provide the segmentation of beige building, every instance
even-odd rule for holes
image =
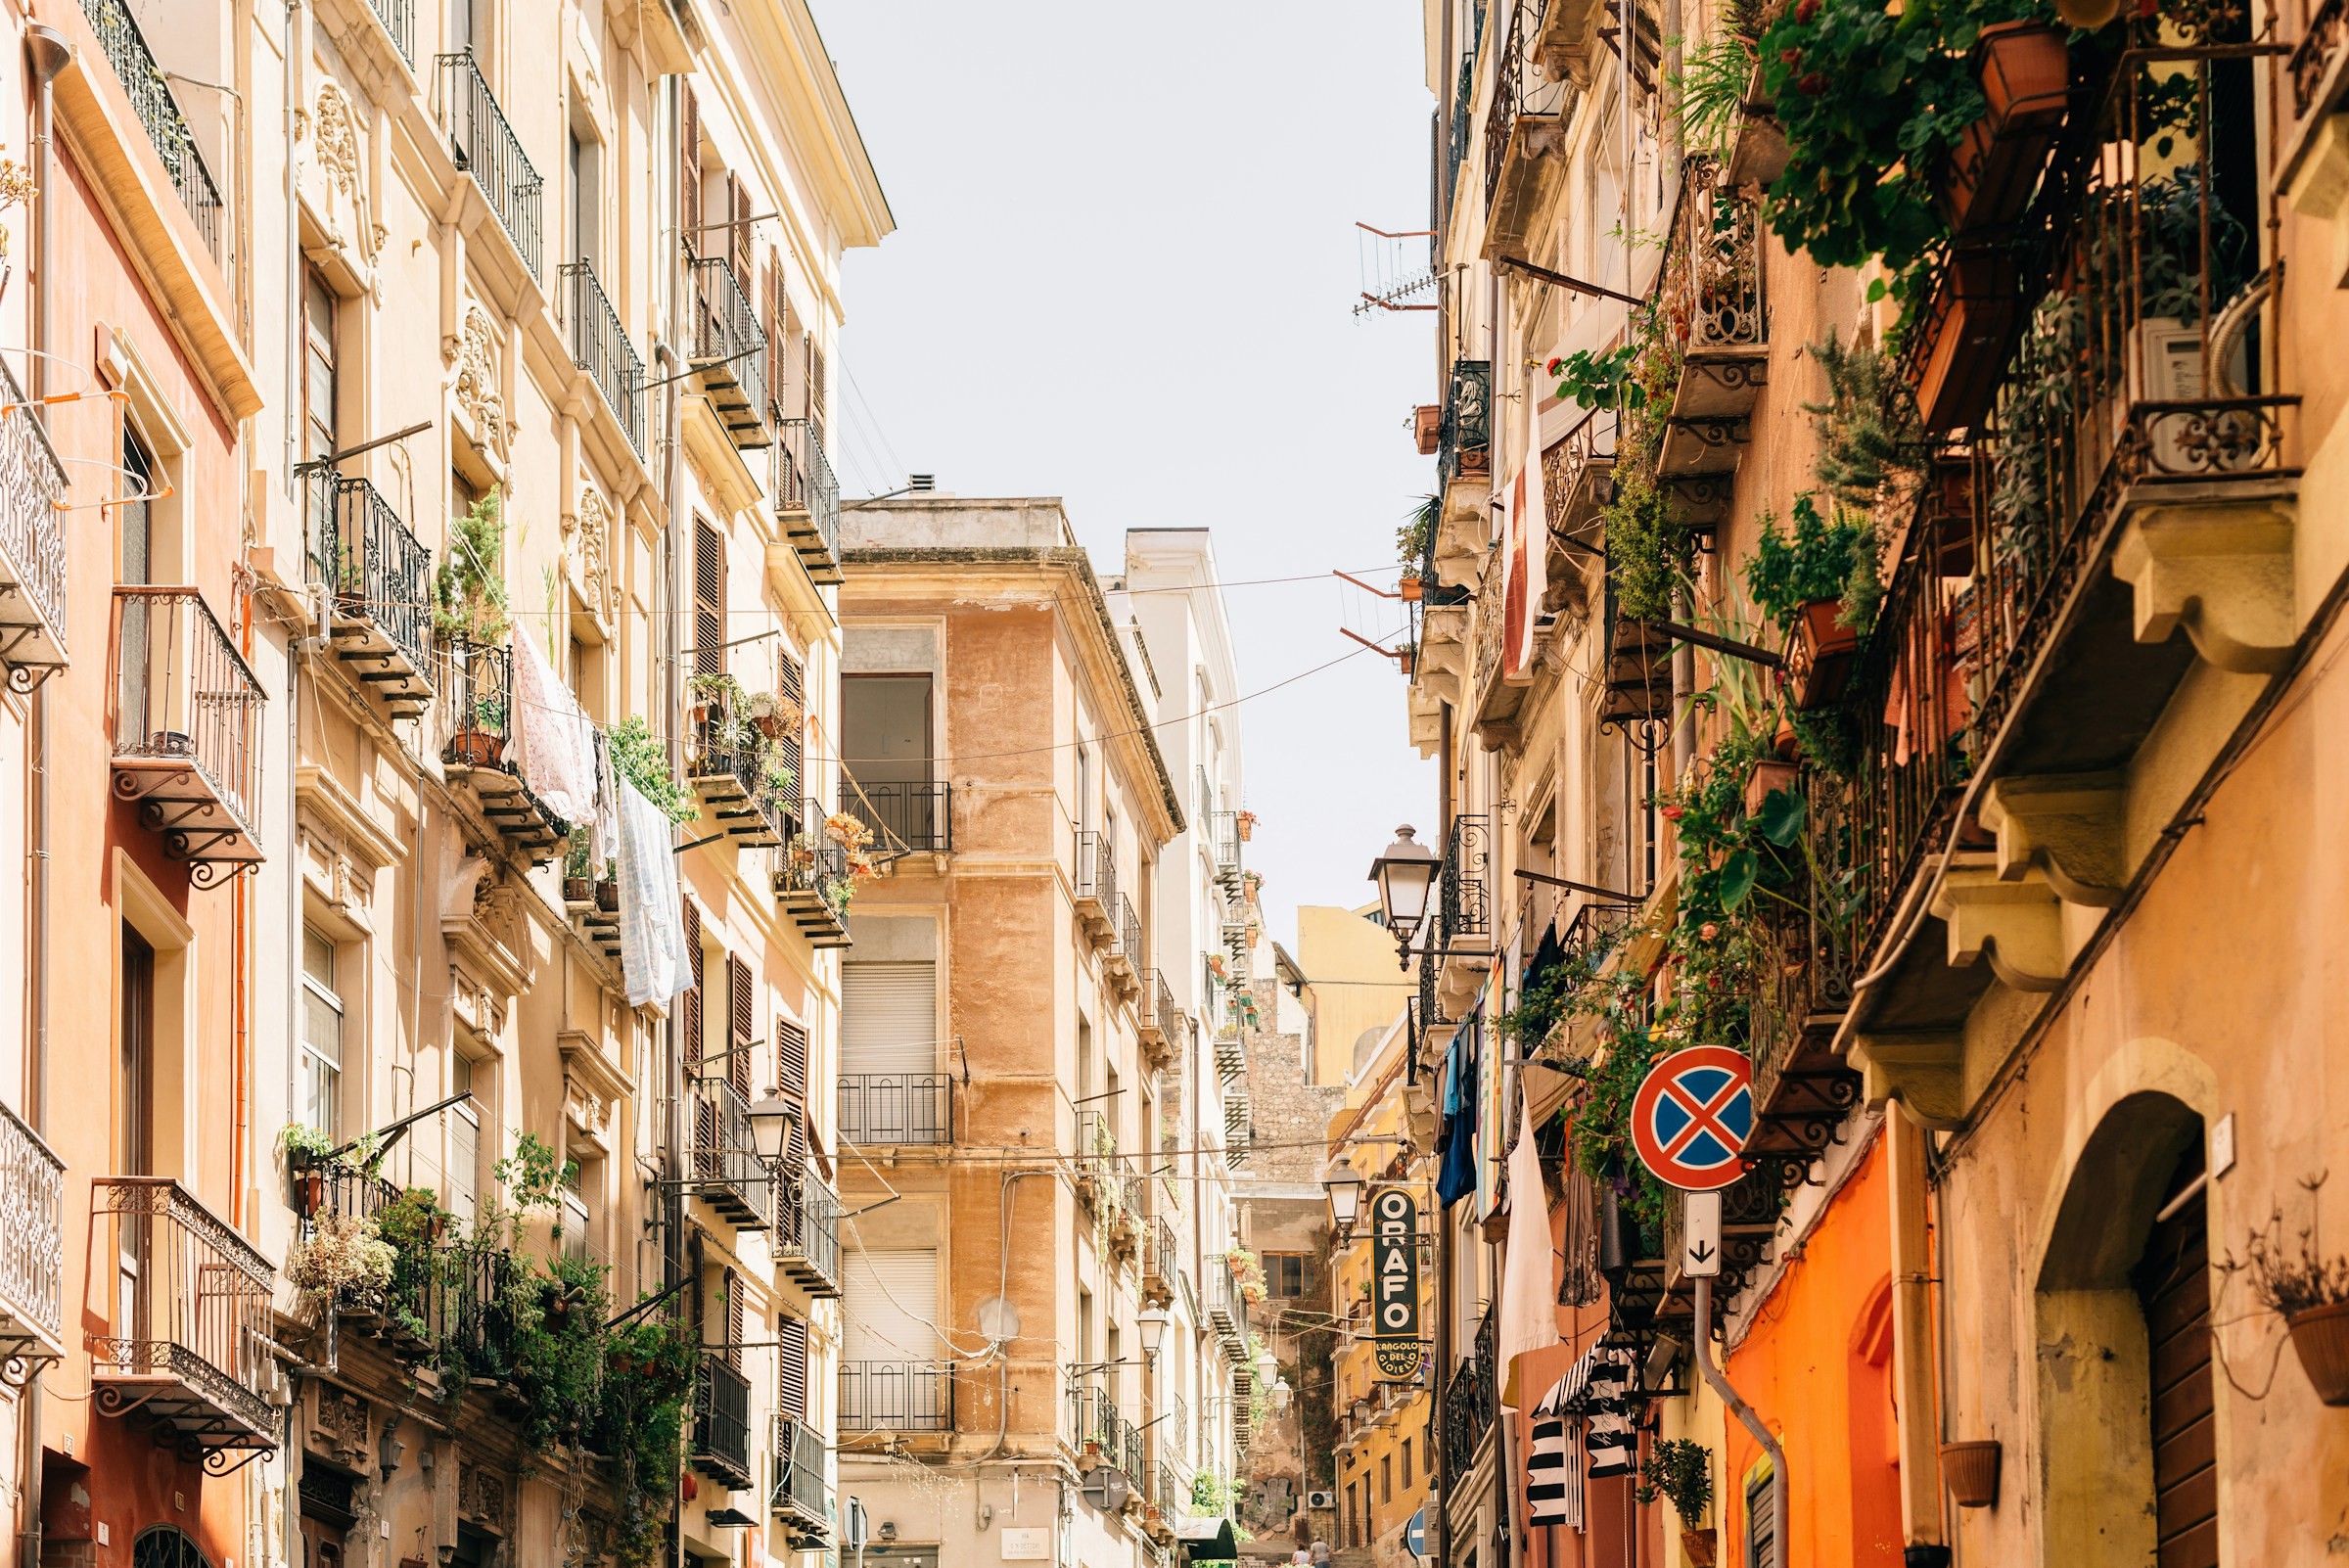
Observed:
[[[857,897],[844,983],[841,1136],[846,1324],[840,1393],[842,1472],[894,1557],[960,1568],[1025,1557],[1102,1564],[1163,1561],[1178,1527],[1232,1473],[1229,1392],[1243,1311],[1222,1261],[1230,1236],[1220,1109],[1199,1013],[1176,1002],[1168,971],[1183,978],[1202,961],[1163,913],[1195,903],[1213,872],[1160,734],[1181,726],[1197,684],[1110,601],[1057,501],[915,497],[860,505],[844,518],[843,668],[848,794],[870,801],[890,869]],[[1166,1320],[1148,1356],[1145,1315]]]

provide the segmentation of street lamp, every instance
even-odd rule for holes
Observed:
[[[1284,1413],[1291,1402],[1293,1395],[1292,1387],[1284,1377],[1277,1378],[1269,1393],[1270,1407],[1275,1416]]]
[[[1279,1377],[1277,1361],[1268,1347],[1262,1350],[1251,1366],[1256,1381],[1271,1387]]]
[[[1165,1334],[1170,1322],[1169,1314],[1161,1308],[1153,1306],[1145,1309],[1138,1314],[1137,1321],[1142,1349],[1146,1360],[1155,1361],[1163,1343]]]
[[[1341,1232],[1350,1231],[1359,1216],[1364,1184],[1361,1175],[1343,1161],[1331,1162],[1322,1178],[1333,1228]]]
[[[1399,967],[1407,969],[1409,946],[1426,914],[1429,895],[1440,863],[1432,851],[1415,841],[1415,830],[1407,824],[1398,827],[1396,840],[1374,862],[1368,877],[1379,886],[1382,911],[1388,929],[1395,934],[1398,944]]]
[[[748,1113],[755,1149],[760,1161],[771,1168],[782,1158],[790,1124],[799,1109],[795,1102],[785,1098],[777,1089],[770,1088],[765,1096],[751,1106]]]

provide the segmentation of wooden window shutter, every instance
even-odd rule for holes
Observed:
[[[766,254],[761,300],[761,324],[764,338],[766,362],[769,368],[767,392],[770,409],[777,418],[784,417],[787,412],[782,402],[783,389],[780,373],[784,360],[782,330],[784,283],[779,254],[770,246]]]
[[[723,536],[706,520],[696,519],[694,582],[695,616],[694,636],[696,672],[704,674],[719,674],[724,668],[725,615],[725,565]]]
[[[756,299],[751,233],[752,204],[747,187],[738,176],[729,171],[727,178],[729,208],[728,254],[733,271],[746,299]]]
[[[725,1352],[728,1364],[739,1369],[743,1354],[741,1346],[748,1337],[746,1330],[747,1320],[742,1280],[738,1273],[729,1267],[724,1274],[726,1340],[729,1349]]]
[[[751,1045],[754,1029],[753,976],[749,965],[737,956],[728,954],[728,992],[731,1017],[728,1047],[727,1078],[735,1088],[747,1098],[751,1095]]]
[[[693,1065],[704,1052],[703,1003],[704,957],[698,908],[689,899],[682,902],[682,922],[687,955],[691,973],[691,983],[680,998],[680,1031],[687,1077],[699,1077],[699,1068]]]
[[[811,334],[806,338],[808,370],[808,419],[820,441],[825,429],[827,405],[827,375],[824,355]]]
[[[783,726],[777,740],[780,761],[793,773],[795,794],[803,799],[810,796],[804,770],[803,735],[805,724],[805,684],[804,668],[798,658],[787,648],[778,646],[775,690],[780,704],[784,708]]]
[[[697,251],[704,248],[704,238],[697,232],[703,220],[702,211],[700,133],[697,99],[690,85],[680,85],[679,177],[681,223],[687,245]]]
[[[782,336],[779,353],[775,356],[776,376],[783,384],[781,404],[787,417],[804,417],[806,411],[805,366],[797,347],[806,338],[787,291],[782,298]]]
[[[786,1097],[795,1097],[805,1103],[808,1085],[807,1038],[805,1029],[784,1015],[777,1013],[775,1023],[777,1069],[776,1086]]]
[[[807,1417],[808,1355],[808,1324],[801,1319],[785,1317],[777,1323],[778,1362],[777,1409],[779,1413],[797,1422],[805,1422]]]

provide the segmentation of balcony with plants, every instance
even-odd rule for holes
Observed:
[[[1470,563],[1463,576],[1462,562],[1480,564],[1491,530],[1492,433],[1492,368],[1488,359],[1457,359],[1451,367],[1437,434],[1437,493],[1441,498],[1441,519],[1435,532],[1434,558],[1435,579],[1449,587],[1469,586],[1476,567]]]
[[[393,718],[418,718],[433,701],[433,581],[431,554],[370,482],[326,471],[312,474],[308,487],[310,577],[327,588],[327,629],[333,653],[359,685],[378,699]]]
[[[24,694],[69,663],[66,614],[68,559],[61,502],[68,484],[63,465],[12,370],[0,362],[0,664],[11,691]]]
[[[187,864],[192,887],[205,890],[259,865],[263,856],[254,829],[260,805],[264,691],[199,589],[191,586],[117,585],[114,590],[111,686],[113,702],[112,789],[115,800],[136,804],[139,825],[159,837],[165,858]]]
[[[846,926],[856,888],[878,872],[868,851],[869,831],[859,819],[839,811],[825,817],[813,799],[802,801],[802,813],[787,843],[771,853],[776,856],[771,882],[778,903],[813,948],[844,948],[852,945]]]
[[[451,522],[448,542],[431,581],[431,632],[438,670],[434,682],[440,755],[445,776],[509,847],[536,865],[556,855],[571,830],[524,782],[516,744],[511,613],[504,578],[505,524],[497,497],[492,493]]]
[[[788,737],[797,735],[804,718],[797,704],[775,693],[748,693],[730,673],[705,671],[688,678],[687,780],[700,802],[708,832],[726,835],[740,848],[782,849],[803,826],[798,817],[805,800]]]

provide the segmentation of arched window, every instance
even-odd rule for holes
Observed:
[[[159,1524],[144,1531],[134,1540],[131,1568],[212,1568],[212,1564],[205,1557],[194,1539],[176,1527]]]

